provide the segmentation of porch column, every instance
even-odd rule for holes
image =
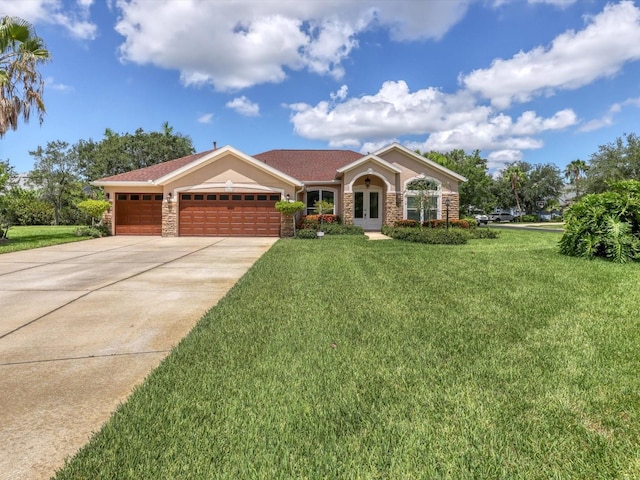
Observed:
[[[448,198],[450,202],[449,207],[449,220],[459,220],[459,194],[455,193],[444,194],[443,192],[442,199],[442,208],[441,206],[442,217],[444,220],[446,209],[446,201]]]
[[[170,201],[165,198],[162,203],[162,237],[178,237],[177,210],[177,204]]]
[[[385,196],[385,211],[384,224],[392,226],[396,220],[402,219],[402,195],[395,193],[387,193]]]
[[[343,193],[343,211],[342,220],[343,224],[353,225],[354,196],[354,193]]]

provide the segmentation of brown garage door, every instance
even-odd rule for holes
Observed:
[[[162,229],[162,194],[148,194],[116,193],[116,235],[161,235]]]
[[[279,194],[231,193],[227,194],[213,193],[192,194],[182,193],[180,197],[179,212],[179,236],[280,236],[280,214],[273,205],[281,198]]]

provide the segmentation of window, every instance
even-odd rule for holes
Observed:
[[[128,199],[128,196],[125,194],[117,194],[117,200],[122,201],[124,201]]]
[[[439,183],[432,179],[428,178],[418,178],[407,183],[405,192],[406,198],[406,211],[405,218],[421,222],[438,219],[438,206],[441,193]]]
[[[130,194],[130,200],[134,200],[136,201],[140,200],[140,195],[136,194],[132,194],[131,196]]]
[[[235,194],[231,196],[233,201],[238,201],[242,200],[242,195]]]
[[[156,194],[154,197],[156,201],[162,201],[163,199],[163,195],[161,194]]]
[[[181,195],[182,200],[190,200],[192,199],[192,195],[190,194],[182,194],[182,197]]]
[[[214,194],[208,194],[207,196],[207,200],[210,201],[216,200],[216,195]]]
[[[265,194],[258,194],[257,196],[257,200],[260,201],[267,201],[267,195]]]
[[[194,200],[204,200],[204,195],[202,194],[195,194],[194,196]]]
[[[334,205],[333,211],[327,213],[335,214],[335,191],[329,190],[317,189],[319,190],[311,190],[307,191],[307,203],[306,201],[307,209],[307,215],[316,214],[315,203],[320,200],[328,202]]]

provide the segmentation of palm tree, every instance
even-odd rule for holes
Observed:
[[[522,184],[526,177],[526,174],[518,165],[514,164],[508,167],[504,172],[504,176],[509,182],[512,190],[513,190],[515,197],[518,211],[518,215],[522,215],[522,211],[520,205],[520,201],[518,192]]]
[[[20,116],[28,123],[32,105],[37,109],[41,124],[45,111],[45,106],[42,98],[43,94],[44,82],[41,75],[37,69],[38,65],[47,61],[50,55],[42,39],[35,34],[35,30],[28,22],[16,17],[3,16],[0,20],[0,139],[10,128],[16,130]]]
[[[566,166],[564,174],[565,178],[568,179],[570,184],[574,185],[576,196],[576,200],[580,195],[579,186],[581,181],[584,177],[588,169],[588,164],[583,160],[577,159],[572,161]]]

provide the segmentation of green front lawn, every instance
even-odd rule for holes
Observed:
[[[8,236],[9,241],[5,243],[0,242],[0,254],[16,251],[37,248],[71,242],[86,240],[90,238],[86,236],[82,237],[76,236],[75,233],[77,226],[16,226],[10,228]]]
[[[355,479],[576,478],[603,479],[640,477],[640,315],[639,267],[559,256],[557,252],[559,233],[501,230],[499,240],[473,240],[462,246],[438,246],[347,237],[278,242],[203,320],[131,397],[82,451],[58,474],[57,479],[96,478],[222,478],[231,479],[340,478]]]

